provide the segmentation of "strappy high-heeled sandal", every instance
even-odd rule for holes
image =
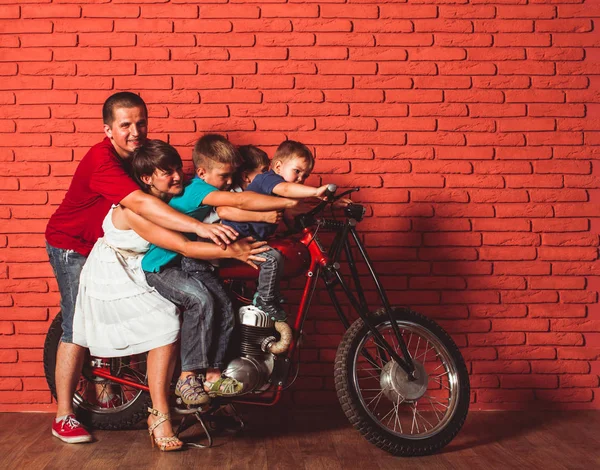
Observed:
[[[156,444],[160,451],[166,452],[180,450],[184,443],[178,439],[175,435],[168,437],[155,437],[153,432],[157,427],[170,419],[170,414],[165,414],[153,408],[148,408],[149,413],[159,418],[153,424],[149,426],[148,431],[150,436],[152,447]],[[176,442],[179,445],[168,445]]]

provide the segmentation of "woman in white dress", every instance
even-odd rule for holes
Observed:
[[[122,357],[149,351],[147,364],[148,382],[153,405],[148,421],[152,441],[165,451],[181,449],[182,443],[174,434],[169,419],[168,393],[176,356],[176,342],[179,336],[180,324],[177,308],[147,284],[141,265],[141,260],[151,242],[189,257],[205,259],[214,256],[215,245],[211,243],[193,242],[181,234],[157,226],[124,207],[113,206],[103,221],[104,236],[97,241],[85,263],[81,276],[73,324],[74,343],[89,348],[92,355],[102,357]],[[135,152],[130,161],[133,176],[144,190],[166,201],[183,190],[182,160],[173,146],[158,140],[149,140]],[[227,246],[227,256],[248,262],[263,250],[264,243],[254,242],[244,239]]]

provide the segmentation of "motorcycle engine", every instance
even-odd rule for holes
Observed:
[[[239,308],[239,313],[241,332],[241,356],[231,361],[224,370],[224,374],[235,379],[244,384],[243,393],[248,393],[265,389],[269,386],[268,382],[274,367],[274,356],[269,352],[269,345],[276,341],[275,334],[274,322],[270,320],[266,313],[254,306],[250,305]]]

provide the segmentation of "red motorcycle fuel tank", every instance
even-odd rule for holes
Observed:
[[[276,249],[282,253],[285,259],[284,266],[284,273],[283,278],[293,278],[305,272],[308,268],[310,264],[310,255],[308,249],[300,241],[286,238],[278,238],[269,240],[269,246]],[[246,264],[236,260],[222,260],[219,270],[219,276],[223,279],[248,280],[257,279],[259,271]]]

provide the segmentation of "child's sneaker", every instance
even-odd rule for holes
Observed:
[[[83,443],[92,441],[92,436],[77,420],[74,414],[69,414],[57,422],[56,419],[53,419],[52,430],[52,434],[63,442],[72,444],[75,443]]]
[[[267,314],[271,320],[275,322],[280,321],[285,322],[287,319],[287,315],[285,311],[281,308],[279,303],[273,302],[268,302],[264,300],[260,297],[256,297],[255,306]]]
[[[179,379],[175,388],[175,394],[180,397],[185,404],[190,405],[202,405],[206,404],[211,400],[204,388],[203,382],[200,377],[193,375],[188,375],[185,380]]]

